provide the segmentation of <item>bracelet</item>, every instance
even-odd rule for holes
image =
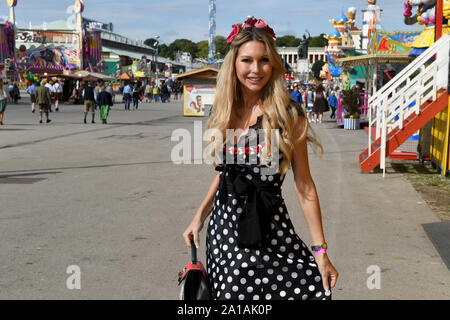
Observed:
[[[327,253],[327,249],[321,248],[323,249],[318,250],[314,252],[316,255],[319,254],[326,254]]]
[[[313,246],[311,247],[311,251],[317,251],[323,249],[328,249],[328,244],[326,243],[322,243],[324,244]]]

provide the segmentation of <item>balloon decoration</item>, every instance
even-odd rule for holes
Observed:
[[[30,73],[27,74],[26,77],[27,80],[34,80],[35,76],[36,78],[35,74],[30,72]]]

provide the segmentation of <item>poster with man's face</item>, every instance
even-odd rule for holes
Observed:
[[[216,90],[216,86],[211,84],[199,85],[186,84],[184,87],[184,116],[205,116],[205,106],[211,107],[213,104]]]

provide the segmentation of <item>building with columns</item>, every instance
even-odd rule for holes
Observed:
[[[278,52],[283,61],[291,68],[291,72],[297,73],[301,72],[298,69],[298,47],[277,47]],[[308,47],[308,56],[310,67],[317,61],[321,61],[328,62],[325,47]]]

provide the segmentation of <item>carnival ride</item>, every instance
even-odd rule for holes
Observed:
[[[0,68],[4,68],[11,81],[20,81],[23,85],[24,79],[31,81],[38,79],[33,74],[72,74],[77,70],[85,70],[98,73],[105,71],[106,64],[101,55],[102,45],[100,30],[88,30],[81,26],[81,16],[84,6],[83,0],[76,0],[74,5],[77,16],[77,30],[60,30],[16,29],[14,9],[19,1],[10,1],[11,14],[8,21],[0,27]]]

